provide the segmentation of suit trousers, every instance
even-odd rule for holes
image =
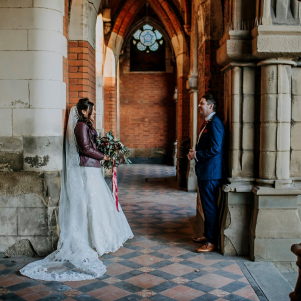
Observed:
[[[217,245],[218,241],[219,228],[218,207],[218,197],[220,180],[198,180],[199,193],[200,195],[203,210],[205,219],[204,228],[204,235],[211,244]]]

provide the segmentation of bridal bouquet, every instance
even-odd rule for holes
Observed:
[[[116,140],[112,132],[113,131],[109,131],[105,136],[100,138],[100,137],[96,138],[96,140],[97,146],[99,151],[110,157],[110,160],[106,161],[102,164],[105,169],[112,169],[114,166],[114,161],[117,168],[120,164],[130,164],[132,163],[128,157],[130,156],[130,150],[123,145],[119,140]]]

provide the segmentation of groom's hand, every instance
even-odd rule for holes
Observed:
[[[192,160],[192,157],[191,159],[189,152],[187,155],[188,160]]]
[[[196,156],[195,152],[196,154],[195,150],[191,149],[189,151],[189,155],[191,159],[190,160],[197,158],[196,157]]]

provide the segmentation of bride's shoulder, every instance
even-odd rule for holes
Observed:
[[[85,128],[89,126],[85,123],[86,122],[81,121],[78,121],[76,125],[76,127],[81,128]]]
[[[76,125],[74,130],[75,134],[78,134],[88,130],[88,127],[85,122],[79,121],[78,121]]]

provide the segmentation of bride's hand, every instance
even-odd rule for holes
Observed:
[[[104,156],[103,160],[108,161],[110,160],[110,157],[108,155],[104,155]]]

